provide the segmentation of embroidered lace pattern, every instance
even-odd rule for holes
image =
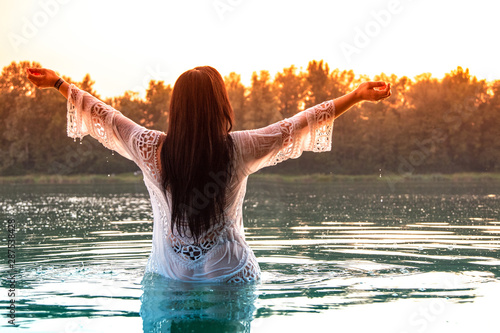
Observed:
[[[282,162],[290,158],[297,158],[301,155],[303,150],[321,152],[330,150],[331,144],[331,140],[335,110],[333,101],[327,101],[311,109],[304,111],[308,121],[310,133],[309,132],[310,141],[307,147],[301,147],[301,142],[305,137],[296,134],[302,127],[299,120],[293,117],[290,119],[285,119],[279,122],[280,131],[282,136],[282,147],[273,159],[269,160],[268,165],[274,165]]]
[[[157,147],[161,132],[148,130],[143,130],[137,135],[133,137],[133,141],[136,148],[140,156],[143,166],[155,181],[160,182],[160,171],[158,168],[158,158],[157,154],[159,153]]]
[[[246,173],[250,174],[259,170],[264,167],[275,165],[291,158],[297,158],[301,155],[303,151],[324,152],[331,150],[331,140],[335,115],[335,108],[334,101],[330,100],[301,112],[290,118],[282,120],[276,123],[260,129],[242,132],[237,134],[241,143],[243,159],[246,169]]]
[[[335,106],[333,101],[329,101],[321,104],[316,107],[314,112],[311,113],[311,119],[309,121],[316,124],[313,130],[315,134],[311,134],[314,138],[312,152],[318,152],[329,151],[331,148],[332,137],[333,127],[333,122],[335,115]]]
[[[255,281],[258,277],[260,274],[260,270],[258,266],[258,264],[252,257],[247,263],[240,272],[235,275],[227,280],[227,282],[232,283],[238,283]]]
[[[163,190],[161,182],[161,172],[158,168],[158,149],[160,138],[166,138],[164,133],[147,129],[133,122],[118,111],[87,93],[71,85],[69,89],[67,124],[68,136],[81,139],[88,134],[95,138],[105,146],[134,161],[144,173],[144,181],[150,195],[154,221],[151,253],[146,268],[146,272],[153,272],[175,280],[207,282],[211,281],[236,283],[254,281],[260,279],[260,271],[257,259],[245,240],[243,224],[242,209],[248,176],[264,167],[274,165],[290,158],[297,158],[305,151],[321,152],[330,150],[335,108],[332,100],[301,112],[292,117],[257,130],[232,132],[231,135],[235,144],[234,164],[234,175],[226,190],[228,206],[225,210],[226,221],[225,225],[219,224],[214,226],[196,242],[187,234],[181,237],[176,231],[171,229],[170,196]]]
[[[213,248],[219,243],[220,237],[224,228],[224,225],[217,225],[204,235],[198,243],[193,243],[189,237],[183,237],[176,236],[169,230],[165,230],[165,234],[168,240],[168,242],[174,251],[176,253],[183,259],[189,261],[196,261],[202,258]]]

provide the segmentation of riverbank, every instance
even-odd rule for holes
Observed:
[[[479,182],[500,182],[500,173],[467,173],[445,174],[423,174],[401,175],[349,175],[327,174],[293,175],[289,175],[266,173],[259,173],[251,176],[252,178],[266,181],[279,182],[332,182],[336,181],[351,182],[378,181],[385,181],[390,183],[411,182],[419,181],[424,182],[468,182],[472,181]],[[34,175],[12,176],[0,176],[0,184],[105,184],[128,183],[143,183],[143,177],[141,173],[125,173],[123,174],[97,175]]]
[[[0,176],[0,184],[89,184],[134,183],[143,183],[143,178],[141,173],[125,173],[123,174],[115,174],[105,175],[101,174],[65,175],[38,175],[38,174],[18,176]]]

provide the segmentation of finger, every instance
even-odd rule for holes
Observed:
[[[385,87],[378,89],[373,89],[379,93],[385,98],[389,96],[390,96],[391,91],[391,87],[390,83],[385,86]]]
[[[390,90],[382,99],[384,100],[389,98],[392,94]]]
[[[384,81],[375,81],[371,82],[368,82],[368,88],[383,87],[387,85]]]
[[[391,84],[389,82],[387,90],[388,97],[391,96],[392,92],[391,88]]]
[[[37,68],[28,68],[28,78],[37,79],[44,77],[46,74],[47,73],[43,70],[45,69]]]
[[[41,83],[42,77],[44,77],[40,74],[36,75],[31,73],[30,74],[28,70],[28,74],[27,76],[28,80],[36,86],[39,87]]]
[[[376,96],[376,100],[379,101],[387,99],[391,94],[390,90],[388,90],[384,89],[379,91],[375,90],[377,94]]]
[[[32,69],[28,69],[28,79],[32,80],[36,80],[42,77],[44,76],[38,71],[33,71]]]
[[[44,69],[42,68],[28,68],[28,71],[32,74],[36,75],[40,75],[44,73]]]

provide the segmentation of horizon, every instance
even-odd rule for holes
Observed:
[[[354,72],[356,78],[358,79],[364,76],[368,76],[369,80],[375,81],[378,76],[384,75],[390,78],[391,76],[396,75],[397,80],[405,77],[409,78],[412,82],[417,82],[417,78],[425,74],[431,74],[430,78],[438,80],[440,82],[444,79],[446,75],[450,74],[460,68],[465,72],[468,72],[471,78],[475,78],[479,81],[484,81],[487,83],[492,83],[496,81],[500,81],[500,79],[487,80],[487,79],[478,77],[473,73],[471,73],[470,69],[462,66],[457,66],[457,67],[446,72],[440,77],[438,77],[429,72],[424,72],[413,76],[405,75],[398,75],[394,73],[386,73],[382,72],[369,77],[367,74]],[[89,75],[91,79],[94,83],[93,87],[102,99],[115,98],[122,97],[128,92],[138,93],[140,99],[144,99],[148,88],[146,85],[143,91],[138,91],[129,89],[122,92],[117,95],[110,96],[102,94],[96,87],[98,83],[92,75],[91,73],[86,73],[80,78],[76,78],[65,75],[70,78],[73,82],[79,82],[83,80],[86,75]],[[270,83],[274,82],[277,74],[284,71],[283,69],[293,66],[298,70],[297,74],[307,72],[307,65],[298,67],[294,64],[285,67],[280,71],[274,73],[264,69],[253,71],[251,75],[255,73],[260,76],[260,71],[268,71],[270,74]],[[329,74],[336,70],[350,72],[352,69],[331,68],[330,65],[323,60],[314,59],[310,62],[315,61],[319,62],[322,61],[329,66]],[[154,76],[153,74],[151,80],[162,82],[167,86],[173,87],[175,82],[167,82],[163,80],[154,80]],[[244,82],[242,78],[241,81],[245,88],[251,90],[252,86],[251,82]],[[224,80],[231,73],[235,73],[238,75],[242,76],[240,73],[233,71],[226,74],[224,73],[220,73]],[[23,60],[16,62],[18,63],[26,61],[31,63],[35,60]],[[10,64],[2,68],[2,69],[10,66]]]

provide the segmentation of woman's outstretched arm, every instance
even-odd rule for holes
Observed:
[[[156,155],[156,144],[163,133],[146,129],[125,116],[119,111],[86,92],[64,81],[53,70],[42,68],[27,68],[27,77],[37,88],[56,88],[68,100],[67,121],[67,133],[70,138],[82,138],[87,135],[92,136],[108,148],[137,163],[144,172],[156,177],[156,169],[152,170],[150,166],[155,165]]]
[[[55,88],[56,82],[60,79],[62,80],[56,73],[55,71],[49,69],[41,68],[26,68],[28,78],[33,84],[39,88]],[[68,97],[68,92],[69,84],[63,80],[62,84],[60,86],[58,90],[67,100]]]
[[[356,104],[365,101],[376,102],[388,98],[391,94],[391,85],[380,82],[366,82],[359,85],[354,91],[333,100],[329,100],[303,111],[289,118],[260,129],[236,132],[232,135],[244,149],[242,159],[246,166],[247,174],[253,173],[264,167],[274,165],[290,158],[297,158],[305,151],[322,152],[331,150],[333,124],[334,120]]]

